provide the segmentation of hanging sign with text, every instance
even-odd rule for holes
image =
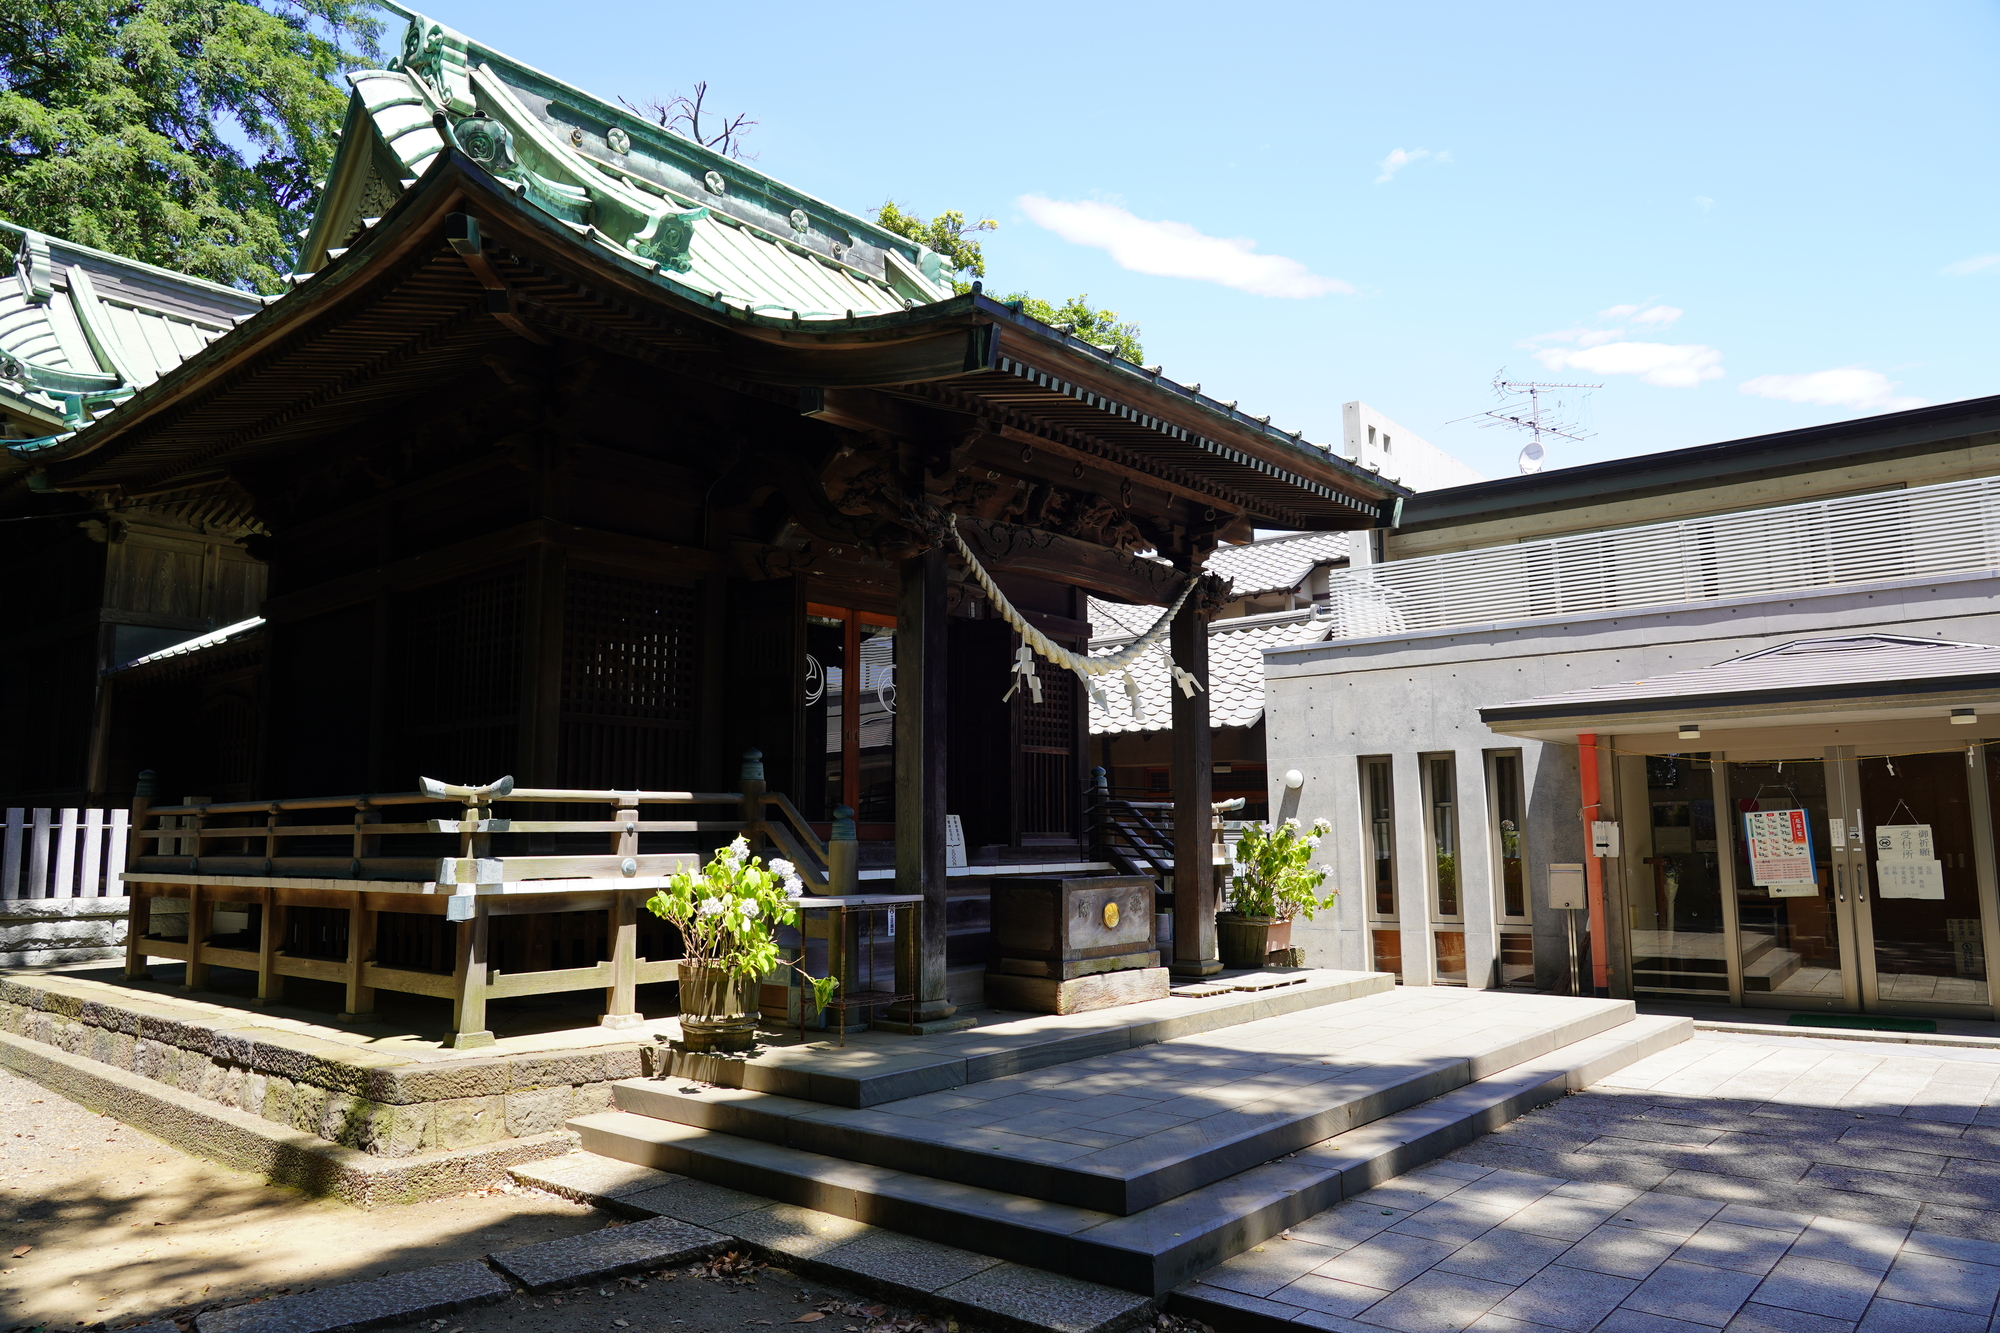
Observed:
[[[1814,869],[1809,819],[1806,810],[1794,809],[1744,812],[1745,836],[1754,884],[1765,887],[1772,897],[1817,895],[1818,889]]]
[[[1936,857],[1932,826],[1928,824],[1878,825],[1874,832],[1877,860],[1876,872],[1879,895],[1884,898],[1897,898],[1942,900],[1945,896],[1941,862]]]

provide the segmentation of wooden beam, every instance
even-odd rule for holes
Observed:
[[[926,1033],[971,1026],[972,1019],[959,1019],[945,995],[947,884],[945,861],[945,824],[947,667],[946,571],[944,550],[934,549],[902,563],[896,634],[897,711],[894,719],[897,892],[924,895],[916,953],[917,976],[907,976],[908,965],[899,965],[898,991],[915,994],[915,1002],[890,1006],[881,1024],[886,1030]]]
[[[1197,593],[1174,619],[1169,633],[1172,661],[1192,676],[1199,687],[1191,695],[1170,684],[1172,733],[1171,777],[1174,794],[1174,973],[1202,977],[1220,972],[1214,917],[1218,908],[1212,860],[1212,733],[1209,712],[1208,617]]]
[[[489,919],[483,905],[475,901],[471,920],[456,922],[455,965],[451,980],[454,1001],[453,1032],[448,1044],[456,1049],[493,1045],[494,1035],[487,1027],[486,1006],[488,991],[487,965],[489,934]]]
[[[1146,560],[1075,538],[1028,527],[969,516],[959,516],[958,529],[981,563],[991,570],[1011,571],[1051,579],[1138,604],[1170,606],[1187,576],[1162,562]]]

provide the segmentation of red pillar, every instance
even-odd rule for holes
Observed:
[[[1609,995],[1608,945],[1609,935],[1606,923],[1602,859],[1594,854],[1592,823],[1600,818],[1601,794],[1597,739],[1593,732],[1578,735],[1585,861],[1590,948],[1594,994]]]

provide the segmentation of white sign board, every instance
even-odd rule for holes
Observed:
[[[1941,862],[1934,858],[1926,860],[1879,860],[1877,866],[1878,893],[1881,898],[1925,899],[1940,900],[1945,898]]]
[[[1908,824],[1904,825],[1878,825],[1875,830],[1875,841],[1879,862],[1902,861],[1906,862],[1927,861],[1935,858],[1935,853],[1932,826],[1928,824]]]
[[[1775,890],[1773,896],[1803,896],[1817,893],[1808,814],[1803,809],[1748,812],[1744,813],[1745,839],[1751,865],[1753,883]],[[1786,889],[1786,893],[1775,893],[1778,888]]]
[[[963,867],[967,865],[967,855],[961,817],[954,814],[946,814],[946,867]]]

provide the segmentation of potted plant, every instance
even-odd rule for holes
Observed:
[[[748,841],[739,835],[699,872],[679,871],[646,903],[650,911],[677,927],[684,944],[679,970],[682,1032],[689,1051],[745,1050],[753,1040],[757,1015],[757,989],[763,977],[782,964],[790,966],[812,987],[814,1010],[823,1009],[838,984],[835,978],[815,978],[780,957],[774,928],[796,922],[803,885],[792,863],[776,858],[766,867],[761,858],[749,856]]]
[[[1289,947],[1291,922],[1299,915],[1310,921],[1317,911],[1333,906],[1338,890],[1320,898],[1316,893],[1328,874],[1325,867],[1310,865],[1312,854],[1331,827],[1323,818],[1304,831],[1295,818],[1279,824],[1246,824],[1231,856],[1234,863],[1228,909],[1216,915],[1218,950],[1223,965],[1235,968],[1262,968],[1273,951]]]

